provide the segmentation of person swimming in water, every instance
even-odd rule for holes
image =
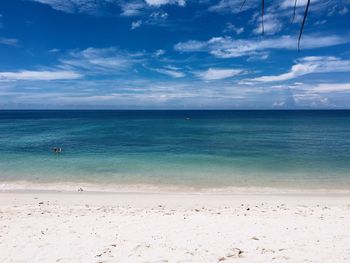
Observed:
[[[61,153],[62,152],[62,148],[58,147],[53,147],[52,150],[54,153]]]

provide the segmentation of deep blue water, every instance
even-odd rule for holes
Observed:
[[[181,111],[35,111],[0,111],[0,182],[9,182],[26,181],[39,183],[56,182],[76,182],[99,183],[114,185],[123,184],[145,184],[207,187],[252,186],[321,187],[350,188],[350,111]],[[62,147],[63,151],[60,155],[52,153],[51,148],[56,146]]]

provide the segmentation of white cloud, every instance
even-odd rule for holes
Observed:
[[[242,27],[238,27],[233,24],[229,22],[230,23],[226,23],[226,26],[224,30],[225,33],[229,33],[233,32],[238,35],[239,35],[244,32],[244,28]]]
[[[269,53],[259,52],[261,53],[255,54],[253,55],[248,58],[247,61],[256,61],[265,60],[269,58]]]
[[[229,13],[227,12],[238,13],[252,8],[256,8],[258,7],[260,2],[257,1],[259,0],[252,0],[246,1],[243,7],[242,8],[242,4],[244,0],[240,1],[236,0],[220,0],[218,3],[209,7],[209,11],[221,13]]]
[[[60,49],[54,48],[47,51],[50,53],[55,53],[60,52]]]
[[[101,10],[102,5],[103,5],[109,2],[108,1],[102,0],[103,1],[89,0],[31,0],[33,1],[48,5],[52,8],[56,10],[68,13],[81,13],[94,14],[98,14]]]
[[[329,0],[325,1],[321,0],[312,0],[309,7],[313,9],[311,14],[316,14],[316,18],[324,18],[325,16],[342,15],[347,13],[347,9],[344,5],[349,4],[344,1],[334,0]],[[278,8],[274,8],[277,10],[277,15],[282,14],[288,11],[289,13],[294,8],[295,0],[284,0],[279,2]],[[306,3],[307,5],[307,0],[298,0],[296,7],[296,20],[300,20],[304,14]]]
[[[213,68],[209,68],[208,70],[200,72],[197,73],[197,77],[198,76],[202,79],[207,81],[214,80],[224,79],[236,76],[243,73],[243,70],[239,69],[231,69]]]
[[[283,81],[299,77],[308,74],[314,73],[337,72],[350,72],[350,60],[343,60],[339,58],[333,57],[325,57],[323,56],[317,57],[307,57],[297,60],[297,64],[293,65],[289,72],[280,75],[270,76],[264,76],[252,79],[252,81],[264,82],[268,82]]]
[[[121,15],[124,16],[128,17],[137,16],[141,14],[143,9],[145,8],[145,4],[142,2],[123,2],[119,4],[121,5],[120,6],[122,10],[122,11]]]
[[[273,102],[273,105],[271,106],[276,107],[281,107],[285,106],[285,101],[277,101]]]
[[[350,83],[321,83],[317,84],[309,84],[297,85],[295,84],[288,87],[290,88],[299,93],[296,93],[300,96],[307,96],[308,94],[331,93],[331,94],[335,93],[339,93],[350,92]]]
[[[161,49],[159,49],[153,54],[157,57],[161,56],[165,54],[165,50]]]
[[[148,23],[157,23],[159,21],[163,21],[167,19],[168,17],[168,13],[161,11],[157,12],[154,12],[150,14],[149,18]]]
[[[186,75],[182,72],[178,70],[180,69],[173,67],[169,66],[165,68],[148,68],[156,72],[170,76],[174,78],[180,78],[185,76]]]
[[[142,24],[142,20],[137,20],[139,21],[133,21],[131,25],[131,29],[133,30],[140,27]]]
[[[134,54],[123,52],[113,47],[109,48],[93,48],[91,47],[84,50],[79,50],[70,52],[69,56],[60,60],[62,64],[61,67],[63,68],[85,70],[89,70],[92,74],[101,73],[118,73],[120,70],[129,68],[133,64],[137,62],[143,54]]]
[[[280,5],[281,7],[286,9],[289,8],[293,8],[295,3],[295,0],[284,0],[282,1],[281,1]],[[297,0],[297,7],[302,7],[306,6],[308,0]],[[313,3],[311,4],[317,4],[315,3],[322,1],[320,0],[313,0]]]
[[[350,108],[348,103],[350,94],[350,83],[328,83],[310,84],[306,84],[295,83],[295,84],[284,88],[290,90],[297,105],[301,107],[314,107],[318,108],[322,107],[333,108]]]
[[[30,0],[36,2],[48,5],[53,9],[67,13],[75,14],[76,13],[82,13],[92,15],[115,15],[110,11],[115,9],[110,7],[120,7],[122,12],[121,13],[122,16],[136,16],[141,14],[143,10],[147,5],[143,1],[139,0],[123,1],[125,0]]]
[[[275,49],[276,50],[297,50],[297,39],[293,36],[281,36],[279,37],[274,37],[259,39],[248,40],[242,39],[234,39],[230,37],[214,37],[207,41],[202,41],[190,40],[185,42],[181,42],[175,45],[175,50],[182,52],[207,52],[219,58],[231,58],[252,55],[262,51]],[[333,35],[327,36],[310,35],[308,36],[304,36],[301,45],[301,49],[313,49],[338,45],[350,42],[350,40],[346,37]]]
[[[288,26],[293,15],[293,11],[295,0],[283,0],[279,1],[271,1],[265,2],[264,19],[264,31],[265,35],[273,35],[282,30],[289,30]],[[226,13],[230,12],[235,13],[242,13],[246,10],[251,9],[255,12],[251,20],[247,22],[256,25],[252,32],[255,34],[262,34],[262,26],[261,19],[262,21],[261,8],[261,0],[237,1],[239,0],[220,0],[210,7],[208,11],[212,11],[220,13]],[[311,5],[312,11],[309,15],[319,18],[323,18],[328,14],[330,9],[334,9],[333,14],[340,14],[348,12],[345,6],[344,8],[345,3],[339,4],[339,0],[329,0],[325,1],[317,0],[312,0]],[[294,22],[301,23],[305,10],[305,6],[308,0],[298,0],[297,5]],[[241,8],[244,1],[245,3],[242,9]]]
[[[206,42],[194,40],[190,40],[185,42],[180,42],[175,45],[175,50],[182,52],[197,52],[204,51],[207,49],[208,45],[208,43]]]
[[[27,80],[63,80],[78,79],[83,77],[82,75],[76,72],[72,71],[33,71],[23,70],[25,71],[11,72],[0,72],[0,81]]]
[[[0,44],[5,45],[12,46],[16,46],[18,45],[18,41],[17,39],[9,38],[1,38],[0,36]]]
[[[155,6],[158,7],[162,5],[172,4],[176,4],[180,6],[185,6],[186,4],[186,0],[145,0],[146,3],[151,6]]]
[[[308,90],[311,91],[319,93],[325,93],[344,92],[350,92],[350,83],[329,83],[325,84],[319,84]]]
[[[314,23],[314,25],[322,25],[327,23],[327,20],[325,19],[321,20],[319,20]]]
[[[264,15],[264,34],[267,35],[272,35],[282,30],[283,25],[279,18],[278,18],[276,14],[272,13],[270,13]],[[261,19],[262,19],[260,15],[258,15],[254,17],[254,21],[256,25],[256,27],[253,31],[254,34],[262,34],[262,26]]]
[[[48,5],[52,8],[56,10],[71,14],[78,13],[82,13],[92,15],[113,15],[115,14],[110,10],[114,10],[116,6],[121,9],[121,16],[131,17],[140,15],[150,8],[157,8],[161,6],[171,4],[181,6],[185,6],[187,1],[183,0],[121,0],[29,0],[36,2]]]
[[[164,23],[167,19],[169,15],[166,12],[162,11],[151,12],[147,19],[146,18],[143,20],[142,21],[140,20],[137,21],[132,23],[132,29],[134,29],[138,27],[142,25],[140,24],[147,25],[157,25],[159,26],[164,24]],[[133,27],[134,25],[134,28]]]

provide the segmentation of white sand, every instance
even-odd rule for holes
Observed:
[[[0,263],[15,262],[65,262],[69,263],[80,262],[266,262],[350,262],[350,195],[333,193],[293,194],[258,195],[248,194],[229,195],[209,194],[159,194],[124,193],[120,194],[94,193],[21,192],[2,192],[0,196]]]

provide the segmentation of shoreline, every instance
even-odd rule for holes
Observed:
[[[189,207],[197,205],[205,205],[221,206],[225,205],[257,204],[266,203],[275,204],[302,205],[343,204],[348,206],[350,212],[350,193],[330,192],[301,192],[267,193],[232,193],[228,194],[222,193],[175,192],[164,192],[160,193],[150,192],[84,192],[58,191],[34,191],[29,190],[17,191],[0,191],[0,206],[21,205],[37,205],[40,199],[45,202],[54,202],[65,206],[84,205],[88,203],[96,205],[109,206],[123,205],[128,204],[134,207],[145,205],[157,206],[159,204],[166,205],[172,205],[182,207]]]
[[[117,194],[121,193],[142,194],[202,194],[213,195],[218,194],[229,195],[262,194],[260,195],[279,194],[350,194],[350,188],[345,186],[341,187],[328,187],[316,185],[312,187],[308,186],[301,187],[291,186],[245,186],[209,187],[177,185],[133,184],[110,184],[104,183],[98,184],[94,183],[72,182],[37,183],[25,181],[7,182],[0,182],[0,193],[15,192],[43,192],[72,193],[76,192],[97,193],[106,193]]]

